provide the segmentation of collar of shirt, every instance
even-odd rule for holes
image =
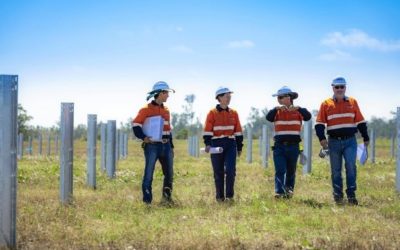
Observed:
[[[219,105],[221,104],[217,104],[216,107],[216,109],[220,112],[225,111],[229,112],[229,107],[228,107],[225,109],[224,109]]]
[[[151,104],[156,106],[160,106],[162,108],[165,106],[163,104],[159,104],[155,101],[153,101],[155,100],[151,101]]]
[[[335,102],[339,102],[338,101],[333,94],[332,98]],[[346,96],[344,96],[344,101],[349,101],[349,98]]]

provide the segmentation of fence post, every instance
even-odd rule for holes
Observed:
[[[60,152],[60,197],[61,203],[66,204],[70,203],[72,201],[73,189],[73,140],[74,118],[74,103],[61,103],[61,110],[60,135],[61,139]]]
[[[262,134],[261,134],[258,139],[259,147],[259,156],[262,156]]]
[[[304,138],[304,143],[303,154],[305,155],[306,159],[306,163],[303,167],[303,174],[307,174],[311,173],[312,167],[312,123],[312,119],[309,119],[311,120],[305,122],[304,125],[303,131],[304,133],[303,140]]]
[[[16,228],[17,178],[17,157],[16,153],[17,149],[17,120],[18,98],[18,76],[14,75],[0,75],[0,160],[0,234],[0,248],[6,247],[16,249]]]
[[[375,163],[375,159],[376,143],[376,133],[375,129],[372,129],[371,132],[371,163]]]
[[[115,139],[115,161],[118,162],[120,158],[119,151],[119,138],[120,130],[116,130]]]
[[[125,160],[128,156],[128,147],[129,137],[127,133],[125,133],[124,137],[125,137],[124,141],[125,143],[124,150],[125,156]]]
[[[59,143],[59,137],[58,133],[56,134],[55,135],[55,139],[54,137],[55,143],[55,153],[53,154],[58,155],[59,151],[58,153]]]
[[[249,125],[247,128],[247,153],[246,157],[247,163],[252,163],[252,141],[253,143],[252,138],[252,129]]]
[[[29,155],[32,155],[33,153],[33,147],[32,136],[29,136],[28,138],[29,146],[29,150],[28,148]]]
[[[396,148],[395,144],[395,140],[396,136],[394,133],[391,138],[391,157],[394,158],[395,156],[395,146]]]
[[[51,137],[49,132],[47,139],[47,156],[50,156],[51,152]]]
[[[22,159],[23,158],[23,154],[24,146],[23,148],[24,137],[22,133],[20,133],[18,137],[18,159]]]
[[[397,107],[397,130],[396,128],[397,132],[397,159],[396,176],[396,188],[397,192],[400,192],[400,152],[399,154],[400,150],[400,107]]]
[[[107,123],[107,136],[106,134],[107,140],[107,147],[106,152],[107,156],[106,161],[106,166],[107,174],[109,178],[114,178],[115,176],[116,156],[116,121],[114,120],[109,120]]]
[[[123,130],[120,130],[119,133],[119,146],[118,144],[119,150],[119,159],[124,159],[124,134]]]
[[[42,134],[39,130],[38,139],[38,153],[41,157],[42,153]]]
[[[101,169],[104,173],[106,170],[106,151],[107,145],[106,146],[107,139],[106,141],[107,124],[105,123],[101,123]]]
[[[268,138],[267,129],[267,125],[264,124],[262,127],[262,166],[264,167],[268,167],[268,161],[267,144]]]
[[[96,153],[97,131],[97,115],[95,114],[88,114],[87,129],[87,185],[91,188],[96,189]]]

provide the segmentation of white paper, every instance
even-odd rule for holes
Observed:
[[[211,147],[209,151],[210,154],[218,154],[223,152],[223,148],[221,147]],[[202,153],[205,153],[205,148],[200,148],[200,152]]]
[[[362,144],[358,144],[357,149],[357,158],[360,162],[361,165],[364,165],[366,162],[368,158],[368,154],[367,147],[365,147],[364,143],[360,143]]]
[[[142,128],[145,135],[151,139],[153,141],[161,141],[162,139],[162,135],[164,123],[164,118],[163,120],[162,116],[151,116],[153,117],[148,117],[145,121]]]

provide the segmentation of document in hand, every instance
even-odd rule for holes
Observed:
[[[142,128],[145,135],[149,137],[153,141],[161,141],[162,139],[162,135],[164,123],[164,118],[163,120],[162,116],[151,116],[153,117],[148,117],[145,121]]]
[[[365,143],[360,143],[362,144],[358,144],[357,149],[357,159],[360,161],[361,165],[364,165],[366,162],[368,158],[368,154],[367,147],[363,144]]]

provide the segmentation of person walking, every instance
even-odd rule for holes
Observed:
[[[357,170],[356,165],[357,143],[355,135],[358,130],[361,134],[366,147],[369,143],[369,138],[367,130],[367,124],[361,112],[356,99],[345,95],[347,83],[344,77],[337,77],[331,82],[333,96],[323,101],[320,107],[316,121],[315,130],[323,149],[329,149],[329,154],[331,170],[331,175],[333,190],[333,197],[336,204],[343,205],[343,194],[342,163],[344,158],[344,163],[346,175],[346,183],[347,187],[346,192],[348,203],[351,205],[358,205],[358,201],[356,197],[357,184],[356,183]],[[326,140],[325,131],[325,127],[329,136]]]
[[[301,141],[300,132],[301,134],[302,121],[307,121],[311,119],[311,113],[306,108],[302,108],[298,106],[294,106],[293,100],[298,98],[298,93],[294,92],[287,86],[284,86],[271,96],[276,97],[279,105],[267,113],[266,118],[269,121],[274,123],[275,134],[274,138],[273,155],[275,170],[275,198],[291,198],[293,195],[295,183],[297,161],[300,153],[299,144]]]
[[[219,103],[216,107],[210,110],[207,116],[205,123],[203,135],[204,142],[206,146],[204,151],[209,152],[211,147],[220,147],[223,149],[222,153],[211,154],[211,161],[213,169],[216,193],[216,200],[220,202],[227,200],[228,201],[233,201],[234,193],[234,187],[236,172],[236,157],[241,155],[243,144],[243,137],[241,125],[237,111],[227,106],[230,104],[232,91],[226,87],[219,87],[215,93],[215,97]],[[226,175],[226,192],[224,188],[225,182],[225,173]]]
[[[143,201],[144,203],[151,204],[153,198],[152,193],[152,183],[155,166],[157,159],[161,164],[162,170],[164,177],[162,193],[163,201],[172,202],[173,168],[173,150],[174,146],[173,144],[170,123],[170,110],[163,104],[167,101],[170,92],[176,92],[170,88],[166,82],[160,81],[155,83],[152,89],[148,94],[147,101],[153,98],[153,100],[140,109],[137,115],[132,122],[132,128],[135,136],[143,141],[142,146],[144,150],[145,164],[143,179],[142,183]],[[159,120],[162,124],[162,135],[161,140],[156,141],[143,131],[147,118],[158,116]]]

